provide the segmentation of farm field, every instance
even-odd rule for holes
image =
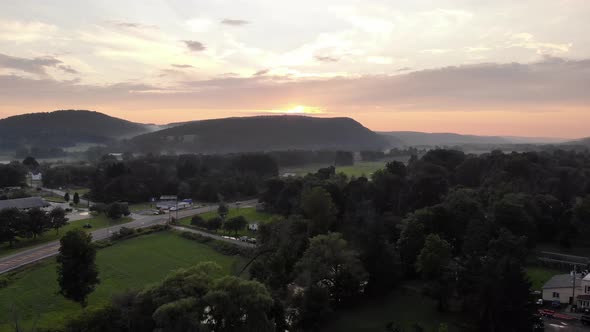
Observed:
[[[91,231],[132,221],[131,218],[122,218],[118,220],[112,220],[104,215],[101,215],[89,218],[69,222],[68,224],[60,229],[58,234],[55,230],[51,229],[35,239],[26,239],[28,238],[21,239],[11,248],[7,243],[0,246],[0,257],[18,252],[29,248],[33,246],[59,240],[63,234],[70,230],[83,227],[87,223],[93,226],[90,228],[83,228],[87,231]]]
[[[189,267],[203,261],[213,261],[220,265],[226,273],[230,272],[233,264],[239,263],[240,258],[222,255],[205,245],[183,238],[172,232],[161,232],[142,236],[117,243],[110,247],[98,250],[97,261],[101,283],[90,296],[88,302],[88,309],[107,303],[113,295],[131,289],[137,289],[161,280],[172,271],[176,269]],[[12,318],[11,308],[15,308],[15,312],[23,325],[28,330],[35,324],[37,328],[61,327],[67,318],[78,313],[82,310],[79,305],[64,299],[61,295],[57,295],[56,266],[54,259],[48,259],[42,263],[17,273],[15,280],[9,283],[7,287],[0,289],[0,331],[14,331],[9,325]]]
[[[390,160],[372,161],[365,161],[355,162],[355,164],[350,166],[336,166],[336,173],[343,173],[349,177],[353,176],[358,177],[363,175],[369,177],[376,171],[385,167],[385,165],[388,161],[395,160],[400,161],[405,163],[408,158],[406,157],[402,157],[398,158],[394,158]],[[303,176],[309,173],[314,173],[321,168],[331,166],[318,164],[316,165],[308,165],[298,168],[285,168],[280,170],[280,174],[289,173],[293,173],[299,176]]]

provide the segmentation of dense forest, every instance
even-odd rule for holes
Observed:
[[[231,321],[245,330],[267,331],[287,329],[295,331],[321,331],[325,323],[340,309],[354,307],[382,296],[409,280],[421,280],[425,293],[437,300],[439,310],[452,312],[464,317],[464,330],[485,331],[530,331],[535,323],[533,299],[530,293],[531,284],[524,271],[525,262],[539,244],[547,243],[564,247],[588,245],[590,210],[590,154],[564,151],[515,153],[493,152],[477,156],[458,151],[438,149],[429,151],[420,158],[414,157],[406,164],[393,161],[370,177],[348,178],[329,166],[303,177],[276,178],[276,162],[267,155],[238,155],[222,159],[202,156],[158,157],[126,162],[103,160],[92,178],[95,184],[93,195],[125,200],[143,199],[143,192],[133,188],[150,188],[156,178],[163,193],[168,184],[171,190],[185,186],[188,195],[199,194],[203,186],[220,185],[225,181],[237,183],[237,178],[252,179],[252,195],[260,190],[260,201],[266,210],[284,217],[261,227],[258,236],[259,244],[249,269],[253,283],[242,286],[257,294],[256,301],[237,304],[236,310],[248,310],[258,318]],[[220,321],[199,321],[193,314],[202,312],[212,298],[206,295],[219,283],[209,281],[195,301],[190,290],[175,291],[176,283],[165,282],[152,290],[130,294],[125,305],[115,299],[104,311],[88,315],[71,322],[71,331],[92,331],[87,322],[120,331],[139,331],[132,326],[162,327],[172,322],[155,313],[165,309],[179,326],[205,328]],[[204,271],[197,269],[170,276],[171,280],[187,280]],[[224,297],[237,289],[225,284]],[[173,294],[182,294],[178,303],[169,298]],[[221,319],[235,319],[228,310]],[[248,192],[238,185],[234,193]],[[203,182],[211,176],[217,184]],[[116,193],[126,193],[127,197],[118,197]],[[236,288],[242,282],[234,279]],[[141,315],[130,315],[140,309]]]

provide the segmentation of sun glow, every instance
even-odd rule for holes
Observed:
[[[320,114],[324,112],[320,109],[315,107],[310,107],[302,105],[296,105],[296,106],[286,109],[272,110],[268,111],[269,113],[286,114],[291,114],[295,115],[300,114]]]

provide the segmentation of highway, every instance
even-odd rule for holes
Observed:
[[[59,241],[54,241],[25,250],[11,255],[5,256],[0,258],[0,274],[2,274],[39,261],[49,257],[57,255],[60,246]],[[124,227],[136,229],[161,224],[165,224],[169,218],[168,214],[162,215],[140,215],[132,214],[134,220],[130,222],[97,230],[91,232],[94,241],[107,239],[111,236],[113,232],[117,232],[120,228]],[[236,240],[226,238],[205,232],[182,227],[175,226],[174,228],[181,231],[188,231],[210,237],[219,240],[246,247],[253,247],[250,244]],[[207,206],[190,209],[178,210],[178,218],[182,218],[211,211],[217,209],[216,204]],[[257,200],[241,201],[240,204],[241,207],[255,204]],[[237,207],[236,203],[228,204],[229,207]],[[177,213],[173,211],[173,216]]]

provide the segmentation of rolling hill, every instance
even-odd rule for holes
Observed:
[[[98,112],[78,110],[63,110],[45,113],[33,113],[9,117],[0,120],[0,149],[7,150],[14,150],[17,146],[58,147],[67,147],[82,143],[105,143],[115,139],[134,136],[149,131],[148,126],[109,116]]]
[[[182,124],[178,126],[138,136],[129,141],[133,148],[144,152],[169,151],[205,153],[222,153],[264,151],[294,149],[316,150],[325,149],[359,150],[366,149],[385,149],[389,144],[383,137],[366,128],[359,123],[349,118],[317,118],[301,116],[259,116],[255,117],[241,117],[198,121]]]

